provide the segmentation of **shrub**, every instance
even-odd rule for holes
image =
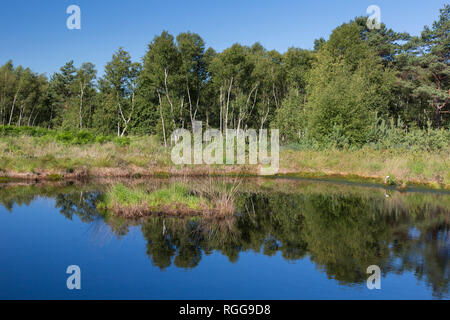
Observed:
[[[396,123],[392,118],[388,123],[385,120],[377,118],[374,123],[371,129],[368,141],[369,145],[376,149],[399,149],[423,151],[439,151],[448,149],[450,146],[450,130],[446,129],[433,129],[429,121],[427,129],[419,129],[417,128],[407,129],[404,124],[399,118]]]
[[[35,127],[33,127],[0,126],[0,136],[9,137],[25,136],[36,137],[45,142],[53,140],[59,143],[62,143],[70,145],[82,145],[98,143],[101,144],[108,142],[112,142],[120,146],[125,146],[130,144],[130,139],[127,137],[122,137],[99,135],[87,130],[83,130],[75,132],[73,131],[59,131],[50,129]]]

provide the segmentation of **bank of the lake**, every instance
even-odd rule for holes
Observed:
[[[98,177],[125,177],[174,176],[229,175],[260,175],[260,168],[255,165],[187,165],[181,166],[173,164],[170,157],[170,149],[165,148],[154,136],[128,137],[126,143],[114,141],[83,143],[66,143],[52,139],[44,139],[40,137],[18,136],[10,137],[0,137],[0,181],[21,180],[69,180]],[[279,176],[287,176],[341,179],[394,185],[401,188],[410,185],[418,185],[439,189],[450,189],[450,163],[449,150],[433,151],[394,149],[378,149],[367,147],[352,149],[298,150],[281,146]]]

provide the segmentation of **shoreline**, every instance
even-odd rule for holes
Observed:
[[[421,188],[425,189],[449,191],[450,185],[446,184],[440,184],[433,181],[420,180],[416,179],[408,179],[386,182],[385,177],[378,175],[367,175],[350,172],[338,172],[330,170],[316,170],[298,171],[290,169],[280,169],[278,174],[274,175],[260,175],[256,166],[251,166],[246,165],[242,166],[211,167],[211,166],[174,168],[172,167],[160,167],[144,168],[131,166],[127,168],[81,168],[75,169],[71,172],[67,172],[63,170],[37,170],[33,173],[7,171],[0,174],[0,184],[6,184],[15,182],[36,183],[74,181],[83,181],[108,178],[117,179],[125,178],[126,179],[157,178],[184,177],[225,177],[233,176],[254,178],[258,177],[263,178],[295,178],[322,181],[354,183],[368,183],[383,187],[389,187],[400,190],[404,190],[410,187]]]
[[[20,136],[16,137],[0,137],[0,183],[12,180],[27,181],[43,181],[82,180],[97,178],[120,178],[198,176],[261,176],[260,166],[247,164],[239,165],[216,164],[212,165],[175,165],[171,160],[170,150],[162,145],[156,136],[131,136],[127,145],[118,144],[113,142],[77,144],[69,144],[37,137]],[[378,149],[367,146],[359,149],[337,149],[333,148],[320,150],[299,149],[284,147],[280,148],[279,157],[279,172],[271,177],[290,177],[324,179],[332,179],[370,183],[405,189],[411,185],[433,189],[450,190],[450,161],[448,148],[438,151],[433,151],[398,149]]]

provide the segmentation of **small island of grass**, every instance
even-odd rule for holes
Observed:
[[[135,218],[157,213],[173,215],[187,215],[232,214],[234,209],[232,202],[227,202],[228,204],[224,205],[223,197],[213,197],[209,196],[204,192],[197,190],[192,190],[185,184],[178,182],[173,184],[159,188],[155,190],[149,190],[144,187],[135,186],[130,187],[120,183],[113,186],[105,193],[103,201],[97,203],[97,208],[121,217]]]

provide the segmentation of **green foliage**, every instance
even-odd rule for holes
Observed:
[[[280,130],[280,137],[281,143],[285,144],[291,142],[300,142],[300,133],[304,130],[306,122],[304,108],[304,96],[299,95],[298,91],[292,89],[287,97],[282,102],[280,108],[276,110],[275,117],[271,124],[272,128]]]
[[[0,126],[0,136],[19,136],[23,135],[27,136],[40,137],[47,135],[51,132],[53,132],[54,131],[48,129],[37,127],[23,127],[11,126],[5,125],[7,126]]]
[[[360,37],[360,28],[355,22],[337,28],[330,37],[330,41],[321,46],[317,56],[317,60],[311,73],[308,89],[308,101],[306,109],[308,120],[307,125],[309,137],[324,145],[334,142],[338,148],[347,145],[362,146],[367,140],[372,119],[376,112],[387,113],[390,97],[390,89],[394,79],[392,73],[383,69],[380,59],[373,55],[369,47]]]
[[[450,5],[446,4],[440,11],[440,15],[439,20],[435,21],[431,28],[426,25],[420,37],[412,37],[410,41],[406,44],[404,50],[399,56],[399,64],[398,68],[399,80],[399,91],[404,94],[410,97],[407,102],[412,105],[416,114],[415,118],[420,115],[427,120],[433,119],[435,127],[449,127],[448,107],[450,100],[450,68],[449,64],[450,54],[450,40],[449,36],[450,30]]]
[[[30,125],[39,124],[45,121],[46,116],[50,110],[48,103],[46,94],[48,90],[48,83],[45,76],[34,73],[28,68],[24,68],[21,66],[14,67],[12,61],[8,61],[6,64],[0,67],[0,123],[11,125]]]
[[[429,121],[427,130],[418,129],[416,128],[406,129],[404,124],[400,119],[396,122],[392,119],[387,122],[383,119],[377,118],[371,127],[367,143],[372,147],[376,149],[394,149],[411,150],[434,151],[447,150],[450,146],[450,130],[441,128],[442,129],[433,129]]]
[[[202,121],[206,127],[220,129],[279,128],[283,144],[297,143],[303,148],[358,148],[368,143],[383,148],[412,147],[423,143],[427,149],[436,150],[445,148],[446,131],[430,131],[429,120],[434,128],[450,129],[449,109],[450,76],[449,59],[450,5],[445,5],[440,11],[440,17],[418,37],[393,31],[382,24],[380,29],[370,30],[366,27],[367,17],[359,17],[336,28],[327,40],[323,38],[315,41],[313,50],[290,48],[284,53],[266,49],[259,43],[247,46],[236,43],[220,52],[206,46],[205,41],[197,33],[185,32],[174,36],[165,30],[150,42],[142,63],[132,61],[130,54],[123,47],[117,50],[105,67],[104,76],[98,79],[95,66],[88,62],[77,66],[70,60],[48,79],[10,61],[0,67],[0,124],[33,127],[52,128],[66,132],[85,131],[99,133],[98,142],[109,140],[101,136],[156,135],[168,147],[171,132],[179,128],[191,128],[194,121]],[[78,137],[64,132],[56,138],[66,143],[90,143],[95,139],[82,132]],[[376,115],[385,120],[396,119],[395,125],[386,130],[373,120]],[[400,126],[396,120],[401,118],[405,123]]]
[[[54,140],[55,142],[71,145],[82,145],[98,143],[102,144],[108,142],[112,142],[120,146],[125,146],[130,144],[130,139],[127,137],[118,137],[109,135],[101,135],[88,131],[83,130],[81,131],[60,131],[35,127],[0,126],[0,137],[15,136],[23,136],[40,137],[44,141]]]

